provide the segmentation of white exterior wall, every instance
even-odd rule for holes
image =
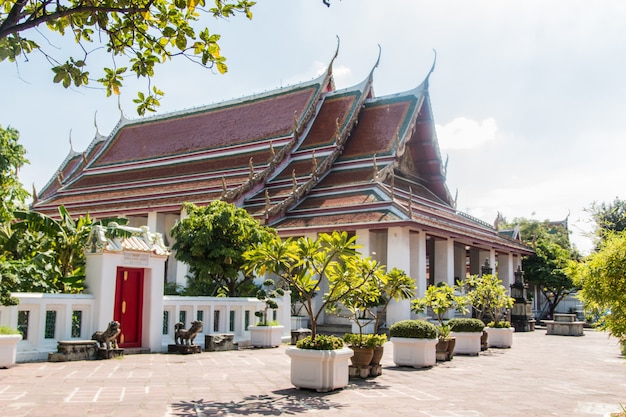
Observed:
[[[144,268],[143,300],[142,347],[147,347],[153,352],[159,352],[161,348],[161,339],[160,334],[162,326],[163,296],[163,282],[165,261],[166,257],[158,256],[143,252],[138,253],[139,258],[123,255],[130,252],[117,253],[106,252],[102,253],[86,253],[87,260],[86,265],[86,293],[92,294],[96,300],[94,311],[96,329],[104,330],[114,316],[117,267]],[[145,260],[145,264],[137,265],[137,259]]]
[[[387,240],[388,238],[387,255],[387,269],[397,268],[404,271],[409,274],[411,270],[411,242],[409,228],[393,227],[388,229]],[[410,300],[399,300],[398,302],[391,301],[387,310],[387,327],[398,321],[410,319]]]

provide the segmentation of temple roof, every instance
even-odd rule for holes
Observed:
[[[132,121],[123,117],[108,138],[98,134],[84,153],[72,152],[32,204],[35,210],[54,216],[59,205],[64,205],[72,215],[89,214],[97,218],[128,215],[146,215],[151,211],[178,213],[183,202],[192,202],[199,205],[222,199],[243,207],[262,222],[277,228],[280,233],[294,234],[312,230],[352,229],[395,224],[410,224],[434,234],[465,236],[465,240],[530,253],[520,242],[500,235],[491,225],[458,212],[445,182],[445,169],[441,160],[429,96],[429,75],[416,88],[396,94],[375,98],[372,86],[375,66],[363,81],[349,88],[335,91],[331,62],[327,71],[316,79],[263,94],[184,111]]]

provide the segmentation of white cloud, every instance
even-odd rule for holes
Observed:
[[[492,117],[479,122],[463,117],[459,117],[445,125],[437,125],[437,133],[439,144],[442,149],[469,149],[479,147],[488,142],[496,140],[496,134],[498,129],[495,121]]]

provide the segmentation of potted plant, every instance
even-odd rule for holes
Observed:
[[[404,320],[395,323],[389,328],[392,344],[393,342],[393,361],[398,366],[411,366],[415,368],[429,367],[436,364],[436,346],[438,339],[439,332],[435,325],[424,320]]]
[[[371,360],[370,365],[380,365],[381,360],[384,353],[384,345],[387,341],[387,337],[386,334],[372,334],[367,336],[365,344],[373,349],[373,355]]]
[[[485,325],[481,320],[473,318],[454,318],[448,321],[451,332],[451,336],[456,338],[455,349],[455,354],[478,355],[481,350],[481,337]]]
[[[321,233],[315,240],[305,237],[283,240],[278,235],[261,243],[243,255],[246,260],[245,268],[259,275],[270,273],[278,275],[288,285],[302,296],[303,306],[309,317],[311,336],[299,341],[296,346],[288,348],[286,352],[291,359],[291,382],[295,387],[316,389],[319,393],[345,387],[349,379],[349,360],[354,351],[344,346],[343,339],[332,336],[323,337],[317,334],[317,323],[323,312],[339,303],[368,283],[374,271],[379,267],[377,263],[369,258],[364,258],[357,252],[356,237],[349,237],[346,232]],[[320,296],[314,302],[313,298],[318,292]]]
[[[256,295],[257,299],[264,301],[265,305],[263,310],[255,312],[255,316],[259,318],[259,322],[255,325],[247,326],[250,333],[250,345],[258,347],[275,347],[280,345],[282,340],[282,334],[284,327],[274,320],[270,320],[268,314],[270,310],[277,310],[278,304],[274,299],[280,296],[284,296],[285,292],[280,288],[274,288],[275,282],[271,279],[267,279],[262,283],[266,289],[262,288],[258,290]]]
[[[368,345],[369,335],[350,333],[344,334],[343,340],[354,353],[354,355],[350,358],[353,366],[369,366],[372,360],[374,354],[374,350],[372,346]]]
[[[423,313],[430,309],[438,322],[440,336],[436,347],[437,355],[437,359],[441,361],[451,360],[453,356],[456,340],[451,336],[450,328],[444,321],[449,311],[453,309],[464,315],[467,311],[466,305],[468,300],[463,296],[457,294],[458,290],[457,287],[453,287],[444,282],[427,288],[424,297],[412,301],[411,306],[412,311],[419,313]]]
[[[22,335],[18,330],[5,326],[0,326],[0,368],[9,368],[16,363],[17,349],[18,342],[22,340]]]
[[[481,276],[474,275],[468,278],[464,283],[465,288],[468,290],[467,297],[477,317],[487,324],[485,331],[487,335],[487,343],[489,347],[511,348],[512,344],[514,329],[508,321],[503,320],[506,310],[512,308],[514,303],[514,299],[508,295],[507,289],[502,285],[502,281],[494,274],[485,274]]]

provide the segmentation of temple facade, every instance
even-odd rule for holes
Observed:
[[[487,263],[509,288],[523,255],[531,254],[532,250],[510,235],[502,234],[489,224],[458,211],[446,184],[446,174],[438,146],[429,94],[429,74],[416,88],[405,92],[379,97],[373,93],[373,69],[362,83],[349,88],[336,90],[332,74],[333,58],[326,72],[314,80],[252,96],[208,106],[136,120],[129,120],[123,116],[109,136],[98,133],[84,152],[71,151],[54,176],[35,197],[32,209],[54,216],[61,204],[74,216],[89,214],[96,219],[122,215],[130,219],[129,226],[147,225],[152,231],[159,232],[170,247],[174,242],[168,231],[182,215],[180,206],[186,201],[202,206],[218,198],[244,208],[262,223],[276,228],[282,237],[310,235],[342,229],[356,235],[363,254],[371,256],[389,268],[396,267],[405,271],[416,280],[419,295],[423,294],[427,286],[443,281],[451,284],[469,274],[480,273]],[[188,269],[171,254],[165,266],[164,281],[183,283]],[[388,311],[388,322],[410,318],[409,301],[394,304]]]

